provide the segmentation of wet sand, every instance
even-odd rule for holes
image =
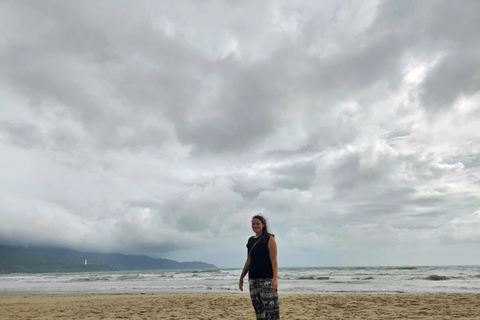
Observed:
[[[167,319],[185,320],[190,319],[236,319],[240,320],[255,319],[248,293],[130,293],[126,294],[0,294],[0,319]],[[306,319],[480,319],[480,294],[424,294],[420,295],[402,294],[338,294],[334,295],[312,294],[280,294],[280,304],[281,318],[285,320]]]

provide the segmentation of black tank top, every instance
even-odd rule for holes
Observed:
[[[250,237],[247,244],[247,252],[250,252],[251,261],[249,269],[249,279],[256,279],[273,278],[273,270],[270,258],[268,246],[268,242],[270,237],[265,242],[263,238],[255,245],[258,239]]]

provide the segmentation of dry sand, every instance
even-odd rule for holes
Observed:
[[[0,319],[170,319],[242,319],[256,319],[247,293],[231,293],[225,294],[217,293],[187,294],[171,293],[141,293],[135,294],[18,294],[0,295]],[[424,295],[396,294],[341,294],[336,295],[280,294],[280,304],[281,318],[285,320],[304,319],[480,319],[480,294],[428,294]]]

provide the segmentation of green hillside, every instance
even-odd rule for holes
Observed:
[[[4,246],[0,245],[0,273],[31,273],[64,272],[101,271],[126,270],[147,270],[182,269],[218,269],[214,265],[198,261],[188,262],[178,262],[173,260],[163,259],[156,259],[148,256],[142,255],[104,254],[100,253],[84,252],[63,248],[26,247],[12,246]],[[88,265],[84,264],[87,259]]]
[[[56,272],[71,272],[94,271],[112,271],[117,269],[111,266],[105,265],[89,264],[89,265],[68,261],[51,256],[42,254],[28,248],[0,246],[0,273],[33,273]]]

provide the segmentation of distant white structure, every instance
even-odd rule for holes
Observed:
[[[85,265],[87,265],[87,258],[85,261]]]

